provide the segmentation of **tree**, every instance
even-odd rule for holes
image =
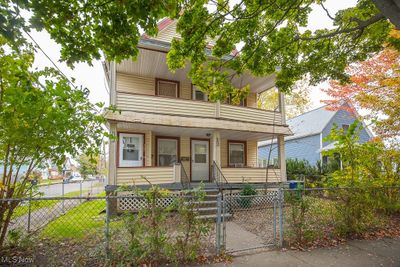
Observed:
[[[90,157],[90,156],[83,154],[79,156],[78,161],[79,165],[79,169],[80,173],[85,177],[83,178],[87,178],[88,175],[96,175],[100,173],[101,173],[101,171],[99,167],[100,161],[100,156],[98,155]]]
[[[297,116],[307,111],[310,107],[310,88],[306,78],[302,80],[297,81],[291,89],[285,96],[285,108],[287,118],[292,118]],[[260,94],[258,100],[258,107],[269,110],[274,110],[278,108],[279,104],[279,91],[275,89],[270,89]]]
[[[324,101],[333,109],[346,108],[340,104],[346,101],[352,103],[355,109],[365,109],[369,113],[364,117],[373,122],[374,131],[383,137],[400,137],[400,53],[395,50],[387,48],[375,57],[359,63],[350,65],[346,70],[350,77],[350,84],[343,84],[335,80],[330,82],[330,86],[324,91],[333,99]]]
[[[65,161],[65,154],[76,155],[82,150],[89,155],[96,154],[103,137],[102,125],[104,120],[100,115],[96,107],[87,100],[88,90],[84,88],[76,88],[70,85],[69,81],[58,73],[55,69],[47,68],[43,70],[31,70],[34,59],[32,47],[19,47],[17,51],[11,48],[3,37],[0,37],[0,165],[2,169],[0,173],[0,199],[21,198],[26,196],[30,187],[30,176],[35,168],[39,166],[46,160],[53,162],[60,166]],[[12,214],[19,203],[18,201],[10,202],[0,201],[0,251],[4,242]],[[25,174],[20,171],[22,167],[26,168]]]
[[[267,75],[276,73],[276,86],[283,91],[288,91],[294,83],[306,74],[310,76],[311,83],[315,84],[328,78],[349,81],[344,69],[349,63],[364,60],[372,54],[382,50],[384,43],[400,49],[400,40],[388,34],[394,26],[400,27],[399,16],[399,4],[393,0],[358,0],[356,6],[341,10],[334,15],[329,13],[322,0],[284,0],[254,1],[242,0],[237,2],[226,0],[213,1],[161,0],[150,1],[60,0],[56,1],[36,0],[11,0],[0,3],[0,33],[12,40],[20,41],[22,37],[21,30],[27,31],[31,28],[48,31],[52,38],[61,45],[61,59],[72,65],[81,61],[90,62],[104,54],[106,60],[120,61],[127,58],[136,58],[141,29],[152,36],[157,34],[157,21],[166,16],[178,20],[177,29],[182,38],[173,40],[168,57],[169,68],[173,71],[184,67],[189,60],[191,67],[189,75],[195,85],[208,93],[210,100],[225,99],[230,94],[235,102],[249,94],[249,86],[244,84],[242,88],[235,88],[231,83],[247,71],[255,75]],[[334,24],[334,29],[304,30],[313,5],[320,5]],[[20,15],[22,9],[32,13],[29,23]],[[211,48],[209,40],[213,40]]]

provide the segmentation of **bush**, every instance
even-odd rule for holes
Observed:
[[[209,222],[199,219],[196,203],[204,198],[205,194],[202,188],[185,192],[186,197],[174,197],[173,203],[166,207],[160,204],[160,200],[173,197],[169,192],[153,185],[148,191],[138,191],[135,193],[145,198],[147,206],[142,208],[136,213],[129,212],[123,215],[123,223],[122,228],[128,232],[128,247],[119,247],[118,262],[126,262],[135,266],[145,264],[153,265],[157,266],[169,263],[182,264],[195,260],[198,255],[201,248],[201,239],[210,232],[210,228]]]
[[[245,184],[241,191],[239,193],[241,197],[238,200],[240,207],[244,208],[248,208],[251,206],[252,200],[253,199],[251,196],[257,195],[257,192],[254,187],[250,184]]]

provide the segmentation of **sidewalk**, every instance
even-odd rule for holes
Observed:
[[[321,266],[325,267],[330,266],[356,267],[383,266],[391,266],[396,267],[400,266],[400,239],[383,239],[381,240],[358,240],[350,241],[343,245],[337,247],[316,249],[308,252],[292,251],[267,251],[234,257],[232,263],[228,264],[221,263],[212,265],[216,267],[229,266],[286,266],[308,266]]]

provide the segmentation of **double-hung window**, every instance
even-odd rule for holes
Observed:
[[[157,138],[157,165],[160,166],[171,166],[175,163],[178,162],[179,153],[178,152],[178,141],[180,140],[173,138]]]
[[[246,143],[244,142],[230,141],[228,141],[229,165],[231,167],[244,167],[246,164]]]

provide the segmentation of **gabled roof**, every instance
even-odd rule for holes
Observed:
[[[295,139],[300,137],[313,135],[321,133],[331,120],[337,112],[339,110],[328,110],[326,105],[322,106],[322,107],[309,111],[298,116],[288,120],[287,123],[294,134],[290,139]]]
[[[332,110],[328,109],[328,104],[321,107],[304,113],[291,119],[287,120],[290,130],[294,133],[294,135],[286,137],[285,140],[291,140],[301,138],[318,134],[320,134],[329,123],[339,110],[344,110],[342,109],[338,109]],[[351,103],[347,102],[343,102],[342,106],[346,106],[353,110],[354,110],[354,115],[357,119],[360,117]],[[360,120],[362,124],[364,129],[366,130],[370,137],[374,137],[372,133],[362,119]],[[271,141],[259,142],[259,146],[263,146],[271,144]]]

